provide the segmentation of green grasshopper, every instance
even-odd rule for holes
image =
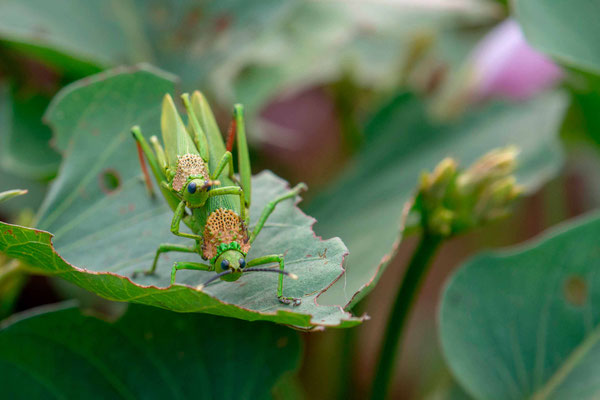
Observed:
[[[194,240],[195,244],[189,247],[176,244],[163,244],[159,245],[151,268],[143,273],[154,274],[161,253],[173,252],[197,253],[210,264],[191,262],[174,262],[171,274],[171,284],[174,284],[177,271],[182,269],[218,272],[215,276],[196,288],[200,290],[215,280],[236,281],[244,272],[279,272],[277,297],[284,304],[300,305],[300,299],[283,296],[283,275],[297,280],[297,276],[284,270],[284,255],[268,255],[246,261],[246,256],[251,246],[278,203],[294,197],[307,187],[302,183],[268,203],[251,233],[248,228],[251,193],[251,172],[242,105],[236,103],[229,133],[227,149],[208,104],[200,92],[196,91],[191,96],[183,93],[182,98],[188,117],[188,128],[184,125],[170,95],[165,95],[162,106],[161,125],[164,149],[155,135],[150,138],[153,150],[145,139],[137,125],[132,128],[132,133],[136,141],[141,164],[149,191],[154,194],[144,160],[145,155],[162,194],[174,212],[171,227],[172,234]],[[238,149],[239,182],[235,177],[231,150],[235,137]],[[180,232],[180,224],[182,219],[193,233]],[[279,269],[256,267],[270,263],[279,263]]]

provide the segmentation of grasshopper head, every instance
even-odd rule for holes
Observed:
[[[223,272],[228,270],[232,270],[232,273],[221,277],[222,280],[230,281],[234,281],[238,279],[242,275],[243,270],[246,266],[246,262],[244,254],[239,251],[234,249],[230,249],[222,253],[216,260],[214,266],[217,273]]]
[[[188,179],[188,181],[183,189],[183,197],[187,204],[191,207],[199,207],[204,205],[209,196],[209,190],[215,185],[221,184],[219,181],[206,180],[199,178],[191,178],[193,179]]]

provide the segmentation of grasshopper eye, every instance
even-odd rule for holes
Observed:
[[[211,185],[209,185],[209,181],[208,180],[204,182],[204,188],[207,192],[208,191],[211,189]]]
[[[228,269],[230,264],[228,260],[227,261],[226,259],[221,262],[221,267],[223,270]]]
[[[246,264],[246,262],[244,258],[240,258],[239,261],[239,266],[242,268],[244,268]]]
[[[190,182],[187,187],[188,192],[191,194],[195,193],[197,186],[195,182]]]

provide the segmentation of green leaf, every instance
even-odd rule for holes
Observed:
[[[21,93],[15,90],[11,91],[7,85],[0,85],[0,145],[0,166],[4,169],[13,173],[27,178],[46,179],[54,176],[60,161],[60,155],[50,147],[50,142],[51,130],[40,122],[49,101],[45,96],[39,94]]]
[[[244,54],[244,48],[256,40],[267,26],[274,24],[293,9],[294,1],[269,0],[254,4],[238,0],[219,2],[175,1],[156,1],[151,4],[143,0],[119,2],[60,0],[51,3],[41,0],[4,0],[0,5],[0,38],[21,50],[60,67],[70,69],[73,61],[78,61],[77,69],[82,71],[93,66],[106,68],[126,63],[151,62],[176,73],[188,84],[197,83],[209,77],[227,61]]]
[[[600,13],[600,3],[596,1],[580,0],[515,0],[513,3],[516,16],[525,33],[528,40],[533,46],[553,57],[565,65],[600,74],[600,49],[598,45],[598,37],[600,37],[600,25],[597,18]]]
[[[379,90],[389,90],[405,84],[411,70],[434,42],[465,25],[478,24],[483,26],[496,21],[501,14],[500,8],[488,2],[470,1],[452,5],[440,3],[435,5],[399,2],[348,2],[300,1],[294,9],[271,26],[246,49],[245,59],[239,56],[237,61],[239,72],[233,81],[236,98],[246,103],[251,111],[293,85],[313,86],[350,77],[354,83],[363,88]]]
[[[600,373],[600,309],[596,306],[600,298],[600,254],[598,244],[600,233],[600,216],[597,214],[559,228],[532,243],[514,250],[477,256],[462,267],[452,276],[444,292],[439,317],[442,346],[451,371],[465,389],[478,399],[596,399],[600,390],[600,382],[597,378]]]
[[[457,5],[432,7],[395,4],[355,4],[290,0],[263,0],[255,3],[242,0],[202,1],[180,0],[84,2],[76,0],[58,0],[51,3],[41,0],[5,0],[0,3],[0,39],[22,51],[65,69],[82,71],[93,66],[108,67],[143,61],[152,63],[181,77],[185,90],[200,88],[227,105],[235,101],[244,103],[248,114],[255,115],[264,104],[283,90],[335,81],[348,72],[365,87],[388,88],[404,80],[407,65],[415,64],[415,56],[423,53],[424,47],[436,34],[467,23],[483,25],[498,17],[500,8],[486,2],[472,1]]]
[[[137,22],[133,2],[107,2],[101,1],[79,2],[75,0],[58,0],[51,3],[43,0],[5,0],[0,5],[0,34],[4,40],[30,46],[26,50],[31,51],[47,60],[70,62],[70,58],[105,67],[126,62],[146,61],[151,55],[142,34],[142,29]],[[68,56],[63,58],[53,53],[59,53]]]
[[[155,70],[144,66],[130,69],[117,69],[73,84],[59,93],[49,108],[46,118],[54,129],[56,143],[65,153],[61,170],[42,206],[37,227],[53,233],[0,223],[0,250],[13,257],[22,259],[34,267],[35,272],[57,275],[111,300],[143,303],[181,312],[203,312],[252,320],[266,320],[308,328],[316,326],[353,326],[361,322],[337,306],[320,306],[316,298],[342,275],[346,248],[339,238],[320,240],[311,229],[314,220],[304,214],[290,200],[279,204],[249,252],[249,258],[271,254],[285,254],[286,270],[300,276],[298,280],[285,279],[284,295],[302,297],[302,305],[293,307],[281,304],[276,297],[278,275],[272,274],[247,274],[234,283],[219,282],[199,291],[194,288],[214,275],[210,272],[179,271],[176,285],[169,286],[173,261],[201,261],[198,255],[175,253],[161,256],[156,275],[131,277],[134,271],[148,269],[151,265],[157,246],[163,242],[189,244],[189,240],[175,237],[170,231],[172,213],[164,201],[150,199],[144,187],[134,141],[130,133],[130,127],[137,123],[147,135],[160,130],[161,101],[164,94],[173,91],[173,80]],[[286,190],[286,183],[268,171],[254,177],[250,227],[255,224],[264,206]]]
[[[301,345],[298,334],[288,329],[263,323],[255,324],[212,316],[184,315],[148,307],[132,305],[118,321],[111,323],[81,313],[76,307],[20,315],[0,331],[0,375],[2,379],[2,395],[6,398],[64,398],[183,399],[202,398],[235,399],[272,399],[271,389],[280,377],[296,369],[300,361]]]
[[[0,203],[0,218],[15,219],[18,213],[26,209],[34,210],[38,208],[41,203],[46,191],[46,184],[30,178],[33,176],[47,176],[46,166],[55,172],[59,164],[55,163],[46,164],[43,160],[49,160],[47,152],[59,155],[48,147],[48,142],[51,132],[46,126],[41,129],[15,129],[16,126],[26,127],[33,127],[36,120],[41,127],[41,117],[44,111],[36,109],[32,114],[28,112],[21,114],[26,120],[14,121],[15,116],[12,99],[8,86],[0,86],[0,193],[17,188],[28,190],[27,196],[22,196],[18,200]],[[28,106],[22,109],[32,111]]]
[[[404,214],[416,188],[420,174],[425,170],[430,170],[446,156],[454,157],[465,167],[491,149],[515,144],[521,151],[518,160],[517,179],[529,190],[533,190],[554,174],[563,161],[557,134],[565,107],[565,97],[558,94],[550,94],[531,101],[510,105],[497,104],[467,116],[463,120],[447,125],[437,125],[430,121],[423,104],[411,95],[400,94],[375,115],[366,128],[367,143],[362,153],[357,157],[338,181],[311,202],[307,209],[319,222],[316,226],[317,233],[326,237],[338,233],[349,249],[348,272],[321,299],[321,303],[354,305],[372,289],[401,242],[404,228]]]

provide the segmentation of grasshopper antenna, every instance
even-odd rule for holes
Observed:
[[[222,183],[218,180],[206,180],[204,184],[201,188],[202,189],[204,189],[208,187],[217,186],[221,184]]]
[[[283,270],[268,268],[250,268],[243,270],[244,273],[249,272],[272,272],[277,273],[288,276],[292,279],[297,280],[298,276],[297,275]]]
[[[222,272],[212,277],[212,278],[200,285],[195,289],[200,290],[201,290],[209,284],[216,280],[225,275],[230,274],[234,271],[231,270],[227,270],[227,271]]]

